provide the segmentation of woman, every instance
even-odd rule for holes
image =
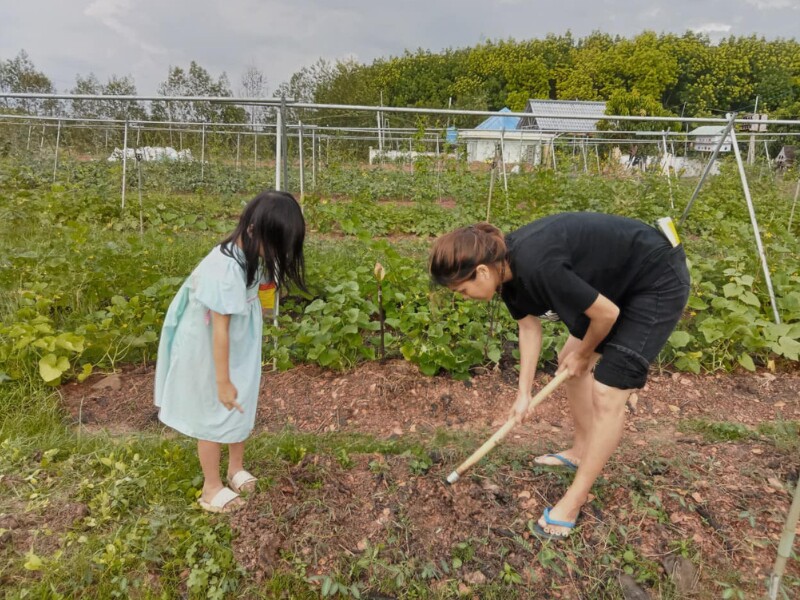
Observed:
[[[520,370],[518,395],[511,412],[524,417],[531,398],[531,389],[542,345],[542,319],[563,321],[570,335],[559,353],[559,371],[566,370],[572,375],[564,384],[574,422],[574,438],[571,448],[534,459],[539,464],[562,466],[576,470],[574,481],[556,505],[545,510],[535,529],[542,537],[562,539],[569,535],[592,486],[619,443],[623,428],[626,401],[632,390],[645,385],[649,367],[667,341],[682,313],[689,295],[689,277],[683,246],[672,244],[659,230],[633,219],[593,213],[561,213],[539,219],[504,237],[498,229],[486,223],[458,229],[435,240],[428,263],[433,281],[469,298],[490,301],[498,291],[519,327]]]

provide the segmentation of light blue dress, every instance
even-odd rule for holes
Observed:
[[[155,404],[159,409],[159,418],[163,423],[184,434],[198,439],[223,443],[244,442],[254,427],[261,373],[262,331],[262,316],[258,293],[258,278],[251,287],[246,288],[246,273],[235,259],[224,255],[218,245],[202,260],[182,286],[170,305],[165,318],[158,350],[155,387]],[[238,391],[237,400],[245,411],[228,410],[218,399],[212,348],[211,311],[231,316],[229,327],[229,370],[231,381]],[[235,252],[242,253],[238,247],[233,246]]]

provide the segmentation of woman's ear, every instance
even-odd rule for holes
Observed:
[[[247,226],[246,232],[249,237],[252,237],[254,229],[254,224],[251,223],[248,227]]]
[[[484,280],[489,278],[490,274],[489,267],[483,264],[481,264],[476,267],[476,277]]]

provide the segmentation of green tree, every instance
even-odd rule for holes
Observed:
[[[56,91],[50,79],[42,72],[37,70],[25,50],[21,50],[15,58],[0,62],[0,91],[5,92],[52,94]],[[49,99],[41,100],[35,99],[6,99],[5,106],[13,112],[35,115],[51,115],[57,112],[59,105],[57,101]]]
[[[214,123],[247,123],[247,115],[243,108],[226,103],[216,103],[200,100],[188,101],[154,102],[152,110],[153,118],[157,120],[182,121]],[[158,94],[163,96],[214,97],[232,97],[228,78],[224,73],[215,80],[204,67],[192,61],[187,72],[179,67],[170,67],[167,79],[158,86]]]

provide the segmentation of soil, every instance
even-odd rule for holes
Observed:
[[[308,565],[308,575],[329,573],[343,556],[365,556],[374,548],[384,548],[368,569],[379,570],[381,564],[416,560],[417,572],[430,563],[437,571],[432,588],[456,577],[466,586],[495,579],[508,562],[534,590],[547,590],[548,597],[593,597],[603,585],[585,574],[606,557],[609,536],[627,535],[627,545],[639,556],[659,566],[682,546],[701,567],[693,588],[702,597],[719,597],[720,589],[706,573],[738,570],[746,586],[761,590],[775,557],[775,550],[800,472],[800,457],[757,434],[730,441],[715,441],[678,424],[693,420],[742,424],[754,431],[763,422],[800,420],[800,372],[704,375],[657,372],[629,401],[624,440],[593,490],[597,494],[583,510],[577,537],[557,547],[565,559],[558,571],[540,559],[541,542],[530,534],[530,523],[562,495],[572,476],[564,470],[533,466],[533,455],[568,447],[572,429],[563,391],[558,390],[538,407],[530,420],[513,430],[497,453],[508,452],[515,459],[477,466],[451,487],[442,481],[464,457],[462,451],[432,451],[429,463],[421,466],[409,455],[353,454],[349,465],[328,454],[309,454],[275,478],[252,465],[253,473],[267,481],[230,520],[237,534],[234,548],[239,561],[258,581],[279,569],[292,569],[291,559]],[[255,433],[291,430],[314,433],[360,431],[380,438],[407,437],[427,443],[438,430],[471,432],[476,447],[504,421],[515,398],[516,376],[512,369],[488,371],[467,381],[422,376],[413,365],[399,360],[367,363],[343,374],[305,365],[282,373],[264,371]],[[88,430],[104,429],[116,433],[162,430],[152,403],[154,368],[141,367],[62,386],[63,404],[72,422]],[[442,569],[460,552],[469,555],[460,571],[447,573]],[[800,565],[790,560],[787,575],[800,578]],[[545,384],[553,375],[540,372],[535,388]],[[659,567],[659,577],[668,578],[665,567]]]

